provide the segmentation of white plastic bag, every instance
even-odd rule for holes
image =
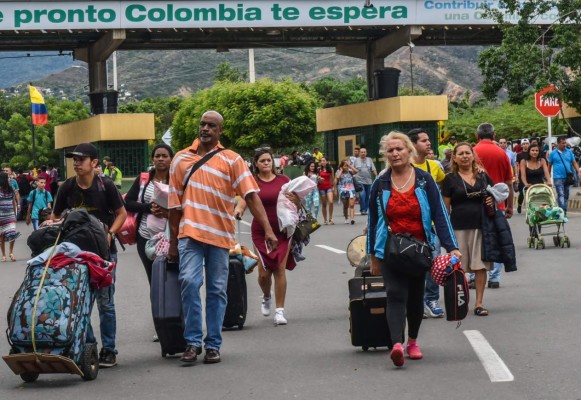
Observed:
[[[168,203],[169,185],[155,181],[154,182],[154,191],[152,201],[164,209],[168,209]]]
[[[305,198],[312,190],[316,185],[311,179],[306,176],[300,176],[283,185],[278,196],[277,205],[277,213],[280,232],[286,232],[287,238],[290,238],[294,234],[295,228],[299,221],[297,206],[284,195],[287,193],[295,193],[300,199],[302,203]]]

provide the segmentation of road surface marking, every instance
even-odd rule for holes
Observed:
[[[251,223],[243,220],[240,220],[240,223],[243,224],[247,226],[251,226]]]
[[[478,330],[467,330],[462,333],[466,336],[484,367],[492,382],[507,382],[514,381],[514,377],[507,366],[485,338]]]
[[[342,250],[336,249],[332,247],[324,245],[314,245],[317,247],[333,252],[337,254],[345,254],[346,252]]]

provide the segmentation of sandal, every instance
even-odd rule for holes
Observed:
[[[488,316],[488,314],[489,314],[487,309],[481,306],[474,308],[474,314],[477,316]]]
[[[14,257],[13,253],[10,253],[9,255],[12,262],[15,262],[16,260],[15,255]]]
[[[333,220],[329,220],[329,224],[331,225],[335,225],[334,224]]]
[[[328,225],[328,223],[326,219],[324,222],[324,225]]]
[[[6,262],[6,256],[2,256],[2,262]]]

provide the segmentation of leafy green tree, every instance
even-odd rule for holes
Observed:
[[[512,104],[508,102],[501,105],[480,102],[471,106],[463,102],[451,104],[449,108],[449,119],[445,124],[445,131],[455,134],[459,139],[474,142],[476,129],[480,123],[487,122],[492,123],[495,127],[498,137],[506,137],[510,139],[516,139],[535,135],[542,136],[547,135],[547,125],[546,118],[542,117],[534,108],[534,96],[530,95],[524,99],[524,104]],[[565,133],[565,128],[563,124],[556,121],[553,131],[555,135]]]
[[[323,107],[327,108],[364,102],[368,100],[367,91],[367,84],[365,79],[361,78],[356,78],[346,81],[342,81],[333,77],[325,77],[309,85],[317,94],[323,103]]]
[[[508,91],[509,101],[521,105],[525,100],[529,91],[539,89],[553,83],[557,88],[556,96],[581,113],[581,0],[500,0],[499,5],[507,10],[488,10],[489,15],[500,24],[503,34],[503,39],[500,46],[489,48],[482,52],[479,59],[479,65],[484,76],[483,93],[490,100],[495,100],[498,92],[502,87]],[[504,18],[511,14],[515,14],[521,19],[516,23],[511,23]],[[556,10],[555,19],[550,21],[538,19],[542,15],[551,15]],[[551,24],[549,27],[538,25],[540,21]]]
[[[225,119],[224,130],[221,140],[223,144],[243,153],[247,153],[264,144],[270,145],[276,151],[280,149],[301,145],[308,145],[314,142],[316,137],[315,112],[319,103],[314,93],[305,89],[300,85],[287,80],[277,83],[264,79],[252,84],[248,83],[220,82],[209,89],[200,91],[185,101],[175,118],[172,127],[172,146],[177,149],[189,146],[197,136],[199,120],[205,111],[215,110],[221,113]]]
[[[154,113],[155,129],[155,143],[160,142],[163,135],[171,126],[175,115],[184,101],[182,97],[173,96],[168,98],[159,97],[155,98],[147,98],[139,102],[134,102],[122,105],[119,108],[119,113]]]
[[[215,78],[215,82],[248,82],[248,73],[240,71],[240,69],[232,66],[229,62],[223,62],[218,65],[216,69]]]
[[[0,147],[3,163],[16,167],[33,168],[31,112],[28,93],[16,96],[11,97],[9,102],[0,102],[0,142],[4,148]],[[88,109],[80,100],[74,102],[68,101],[59,101],[53,98],[45,98],[49,114],[49,124],[35,127],[35,142],[37,166],[49,163],[60,166],[60,158],[58,153],[54,148],[54,126],[86,118],[90,115]],[[4,118],[7,112],[11,112],[9,118]]]

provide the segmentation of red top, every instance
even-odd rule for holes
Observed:
[[[323,182],[318,183],[318,189],[321,190],[327,190],[332,188],[331,181],[332,173],[326,171],[322,169],[319,172],[320,177],[323,178]]]
[[[426,239],[422,221],[420,205],[415,193],[415,187],[413,186],[408,191],[404,193],[392,190],[386,209],[387,216],[390,228],[395,233],[409,233],[419,240],[425,241]]]
[[[512,167],[511,169],[510,161],[505,151],[503,150],[493,142],[488,140],[482,140],[474,147],[474,151],[485,170],[492,180],[494,184],[501,183],[511,182],[513,178]],[[504,210],[506,205],[502,202],[497,204],[499,209]]]

